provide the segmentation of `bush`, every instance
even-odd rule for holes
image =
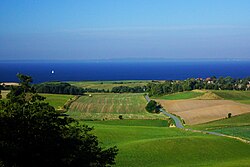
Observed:
[[[149,101],[145,108],[148,112],[152,113],[155,112],[155,111],[157,107],[157,102],[153,100]]]

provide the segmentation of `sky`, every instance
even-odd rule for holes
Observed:
[[[199,60],[215,60],[219,59],[226,60],[250,60],[250,0],[72,0],[0,0],[0,60],[155,60],[153,59],[161,60],[165,59],[188,60],[192,59]]]

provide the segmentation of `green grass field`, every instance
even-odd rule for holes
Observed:
[[[128,80],[124,81],[86,81],[78,82],[80,81],[74,82],[67,82],[70,83],[72,85],[79,87],[85,88],[100,89],[110,90],[114,87],[121,86],[130,86],[128,87],[142,86],[146,85],[146,84],[151,81],[143,80]],[[123,84],[119,83],[122,82],[123,82]]]
[[[243,138],[249,140],[250,140],[250,113],[232,117],[228,119],[224,119],[207,123],[199,125],[191,126],[191,127],[196,129],[207,130],[221,133],[234,136]]]
[[[54,94],[39,94],[41,95],[45,97],[46,97],[45,102],[47,102],[52,106],[56,108],[54,109],[61,109],[63,106],[69,99],[74,97],[74,95],[70,95]]]
[[[108,120],[104,121],[95,121],[94,120],[94,124],[107,125],[111,125],[118,126],[116,125],[123,126],[145,126],[162,127],[168,127],[169,125],[168,126],[168,121],[166,120]],[[87,123],[91,124],[93,121],[84,121]]]
[[[189,132],[174,128],[161,127],[152,125],[146,126],[139,126],[141,122],[132,126],[122,122],[117,122],[112,123],[104,121],[102,123],[93,121],[91,122],[84,122],[96,128],[92,133],[97,135],[103,147],[108,147],[116,145],[119,149],[119,152],[117,157],[115,166],[122,167],[152,166],[156,167],[161,166],[191,167],[196,166],[210,166],[215,167],[219,166],[223,167],[234,166],[248,167],[250,163],[250,145],[236,140],[223,137],[202,134],[200,133]]]
[[[94,120],[113,119],[118,119],[119,115],[121,115],[125,119],[163,119],[167,118],[164,115],[160,114],[152,114],[148,113],[145,109],[146,103],[147,103],[143,95],[143,94],[128,93],[120,94],[104,93],[102,94],[92,94],[92,97],[87,96],[83,96],[81,97],[76,101],[71,104],[68,114],[75,118],[80,119],[90,119]]]
[[[239,91],[223,90],[219,90],[215,91],[212,91],[212,92],[221,97],[227,100],[231,100],[242,103],[246,104],[250,104],[250,91]]]
[[[189,91],[185,92],[181,92],[167,95],[160,96],[156,96],[152,98],[158,99],[171,100],[175,100],[188,99],[195,98],[203,95],[204,93],[202,92]]]

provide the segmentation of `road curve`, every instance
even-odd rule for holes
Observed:
[[[167,112],[163,109],[160,109],[161,112],[165,115],[173,119],[177,128],[183,129],[184,127],[180,119],[174,115]]]
[[[181,121],[178,117],[174,115],[169,113],[162,108],[159,110],[165,115],[173,119],[177,128],[183,129],[184,127]],[[147,94],[145,97],[145,98],[147,101],[148,102],[152,101],[151,100]]]

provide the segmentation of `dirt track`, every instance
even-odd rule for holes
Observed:
[[[242,114],[250,112],[250,105],[247,105],[238,103],[228,100],[156,100],[161,103],[164,108],[171,113],[175,114],[181,117],[185,120],[186,124],[190,125],[203,123],[224,118],[228,116],[228,113],[232,113],[233,116]]]

